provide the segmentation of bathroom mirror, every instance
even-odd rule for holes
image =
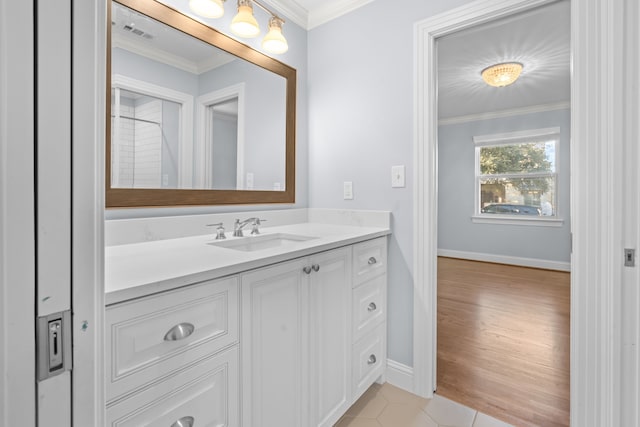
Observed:
[[[293,203],[295,195],[295,118],[296,70],[247,46],[184,14],[153,0],[115,0],[110,3],[108,59],[108,84],[106,160],[106,204],[107,208],[235,204]]]

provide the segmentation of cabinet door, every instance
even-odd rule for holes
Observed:
[[[311,406],[311,426],[333,426],[350,406],[351,390],[351,313],[351,248],[342,248],[316,255],[310,258],[311,271],[309,275],[310,283],[310,326]]]
[[[308,264],[306,258],[256,270],[242,276],[243,323],[242,328],[243,382],[243,425],[254,427],[301,427],[307,425],[308,415],[308,352],[308,275],[302,271]]]

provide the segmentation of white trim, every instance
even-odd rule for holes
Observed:
[[[533,258],[517,257],[503,255],[454,250],[444,249],[438,249],[438,256],[461,259],[519,266],[551,270],[571,272],[571,266],[570,262],[563,262]]]
[[[629,89],[624,87],[625,63],[624,17],[626,12],[626,1],[612,0],[574,0],[572,4],[571,36],[573,55],[572,61],[571,200],[573,247],[572,261],[571,324],[571,425],[583,427],[620,427],[620,414],[625,411],[621,404],[621,376],[626,375],[621,368],[621,320],[622,218],[625,183],[622,176],[624,148],[625,95]],[[626,120],[638,121],[634,115]],[[635,48],[632,55],[639,55]]]
[[[341,0],[343,1],[326,2],[320,7],[316,8],[309,13],[309,20],[308,29],[312,29],[355,10],[372,2],[374,0]]]
[[[550,3],[554,0],[478,0],[415,24],[414,115],[414,183],[414,258],[413,263],[414,285],[414,320],[413,329],[414,393],[424,397],[431,397],[436,384],[436,344],[437,300],[436,296],[437,254],[437,126],[437,55],[435,45],[436,38],[482,23]]]
[[[112,76],[111,84],[113,88],[119,88],[133,91],[147,95],[157,97],[177,103],[181,105],[180,112],[180,124],[179,163],[178,188],[183,188],[190,189],[193,185],[193,158],[194,154],[193,133],[193,96],[189,94],[181,92],[122,75],[117,74]]]
[[[104,363],[104,186],[105,181],[106,95],[106,5],[103,0],[73,1],[72,44],[73,56],[72,141],[73,159],[72,236],[73,364],[73,385],[72,426],[105,426]]]
[[[286,18],[295,23],[304,29],[309,30],[309,13],[307,10],[294,0],[263,0],[264,4],[271,6],[283,14]]]
[[[413,389],[413,368],[393,360],[387,359],[386,382],[404,390],[411,392]]]
[[[564,223],[563,219],[554,217],[534,216],[503,215],[483,214],[478,215],[471,216],[471,222],[476,223],[502,225],[540,226],[545,227],[561,227]]]
[[[560,127],[552,127],[550,128],[546,128],[509,132],[504,133],[473,136],[473,141],[476,146],[489,146],[507,144],[513,144],[521,142],[529,142],[533,139],[538,139],[544,137],[555,137],[559,138],[560,134]]]
[[[34,1],[1,1],[0,6],[0,379],[0,426],[36,427],[35,328],[35,266],[34,135]]]
[[[207,107],[213,104],[237,97],[238,101],[237,132],[237,153],[236,182],[237,190],[244,189],[244,165],[246,109],[245,94],[245,83],[243,82],[219,90],[207,93],[198,97],[196,101],[197,116],[196,143],[195,141],[197,161],[195,175],[197,181],[193,184],[198,188],[211,188],[212,178],[211,149],[210,144],[207,144],[208,123],[206,112]]]
[[[438,125],[447,125],[463,123],[475,121],[479,121],[524,115],[545,112],[560,110],[570,109],[570,102],[560,102],[558,103],[544,104],[527,107],[483,113],[447,118],[441,119],[438,121]]]

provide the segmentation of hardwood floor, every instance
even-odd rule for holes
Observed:
[[[438,262],[438,319],[437,394],[516,426],[541,426],[546,427],[569,426],[570,306],[570,273],[439,257]]]

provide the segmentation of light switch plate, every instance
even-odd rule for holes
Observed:
[[[343,196],[344,200],[352,200],[353,198],[353,183],[351,182],[344,182],[343,187]]]
[[[391,186],[394,188],[400,188],[405,187],[405,165],[399,165],[397,166],[391,166]]]

